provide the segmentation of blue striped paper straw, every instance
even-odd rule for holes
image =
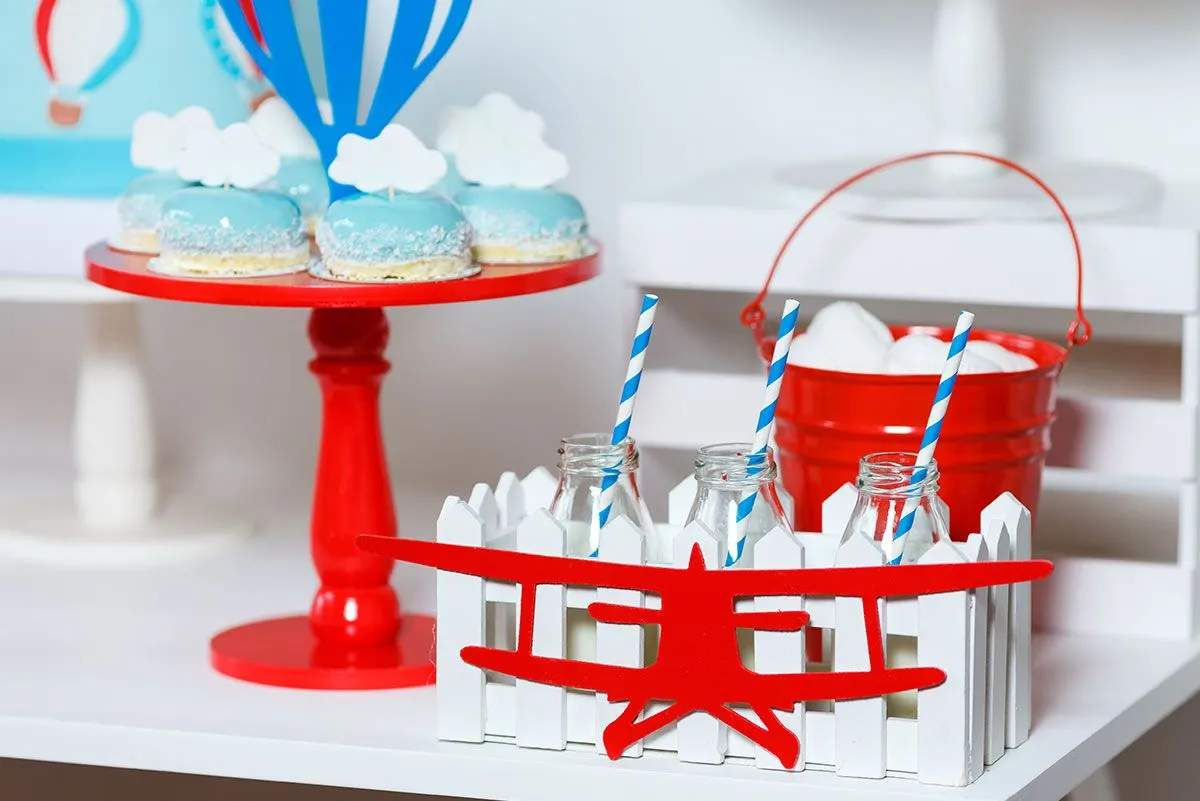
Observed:
[[[974,314],[963,310],[959,316],[948,351],[939,383],[909,484],[910,493],[905,502],[898,525],[893,535],[892,544],[895,555],[888,560],[891,565],[901,564],[906,538],[913,527],[921,498],[916,489],[926,480],[934,453],[974,321]]]
[[[616,419],[611,438],[611,444],[614,448],[626,440],[629,434],[632,415],[642,375],[646,352],[652,335],[654,318],[659,301],[657,295],[645,294],[643,298]],[[611,515],[616,486],[620,474],[615,466],[608,469],[602,479],[599,502],[599,527],[604,528]],[[599,543],[595,542],[592,557],[598,556]]]
[[[776,413],[777,404],[790,350],[797,326],[799,302],[789,299],[785,304],[776,343],[768,373],[767,382],[748,461],[747,475],[755,475],[765,467],[767,448]],[[745,543],[749,516],[752,512],[758,492],[754,489],[744,495],[738,503],[736,515],[736,539],[727,553],[726,567],[733,565],[741,558]]]

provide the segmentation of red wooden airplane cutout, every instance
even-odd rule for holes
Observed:
[[[938,686],[947,676],[935,667],[886,668],[877,601],[887,598],[935,594],[1043,579],[1053,571],[1050,561],[1033,561],[778,570],[709,570],[698,545],[693,547],[688,568],[607,563],[599,560],[526,554],[518,552],[375,536],[361,536],[356,541],[363,550],[409,563],[516,584],[521,587],[517,650],[513,651],[477,646],[465,647],[460,654],[466,663],[533,682],[605,693],[609,701],[627,703],[625,711],[604,730],[603,741],[609,758],[616,759],[632,744],[691,713],[705,712],[774,754],[786,768],[794,767],[799,756],[800,742],[780,721],[775,710],[790,711],[798,702],[863,698]],[[789,595],[855,597],[862,599],[869,655],[870,670],[858,672],[759,674],[744,668],[737,649],[736,628],[797,632],[810,622],[807,612],[736,612],[733,603],[737,597]],[[622,667],[532,654],[536,586],[555,585],[635,590],[660,595],[661,610],[595,602],[587,610],[600,623],[635,625],[656,624],[662,627],[657,662],[645,668]],[[666,702],[668,707],[639,721],[651,700]],[[757,725],[732,708],[732,703],[749,707],[762,723]]]

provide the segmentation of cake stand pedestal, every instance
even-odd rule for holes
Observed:
[[[121,254],[97,244],[87,252],[89,278],[105,287],[165,300],[247,306],[301,307],[313,309],[307,332],[317,355],[310,365],[323,393],[323,418],[311,521],[311,552],[320,584],[308,614],[249,623],[221,632],[209,644],[212,667],[228,676],[261,684],[306,689],[348,690],[384,689],[428,684],[434,681],[433,617],[403,614],[389,579],[394,562],[358,550],[354,539],[361,534],[396,536],[396,524],[379,417],[378,394],[389,365],[383,358],[389,329],[383,307],[464,302],[530,294],[566,287],[594,277],[599,272],[599,253],[567,263],[530,266],[485,266],[480,276],[452,281],[408,284],[347,284],[318,280],[306,274],[256,279],[191,279],[168,277],[149,272],[145,258]]]
[[[222,547],[247,535],[253,529],[249,521],[233,514],[222,514],[176,498],[161,499],[154,464],[154,435],[144,375],[136,298],[88,283],[84,278],[0,275],[0,302],[84,303],[87,317],[76,391],[73,433],[75,476],[73,491],[65,488],[44,497],[31,487],[32,499],[0,506],[0,556],[32,562],[88,566],[157,563],[194,557]]]

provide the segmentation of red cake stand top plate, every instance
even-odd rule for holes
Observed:
[[[146,267],[150,257],[116,251],[102,243],[91,246],[86,252],[87,274],[90,281],[115,290],[147,297],[186,302],[244,306],[320,308],[359,308],[457,303],[533,294],[571,286],[595,277],[600,270],[600,247],[595,245],[591,254],[569,262],[531,265],[483,265],[482,272],[474,277],[436,282],[406,283],[346,283],[321,280],[304,273],[273,277],[216,279],[174,277],[153,272]]]

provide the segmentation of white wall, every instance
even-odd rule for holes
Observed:
[[[443,106],[472,102],[487,91],[499,88],[546,115],[550,140],[573,158],[570,187],[587,202],[598,237],[613,243],[617,204],[741,157],[780,160],[873,152],[884,154],[928,145],[931,132],[926,74],[934,0],[480,0],[455,50],[406,109],[404,120],[428,137]],[[458,492],[509,467],[523,470],[551,459],[559,435],[609,426],[627,345],[617,263],[610,258],[606,275],[590,284],[542,296],[472,305],[392,311],[393,372],[385,388],[384,413],[395,482]],[[1019,93],[1013,124],[1016,141],[1043,151],[1134,162],[1183,181],[1200,177],[1200,4],[1188,0],[1009,0],[1013,84]],[[145,327],[166,464],[183,480],[196,472],[236,478],[245,497],[305,496],[311,476],[318,429],[316,389],[304,366],[308,355],[302,312],[191,307],[147,302]],[[37,471],[67,464],[72,372],[80,319],[77,309],[0,305],[0,471]]]

